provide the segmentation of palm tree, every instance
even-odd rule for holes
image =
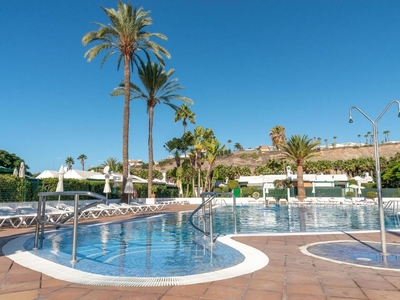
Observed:
[[[109,18],[110,24],[106,25],[99,23],[95,23],[100,29],[85,34],[82,40],[83,46],[95,42],[101,42],[84,53],[90,63],[98,54],[104,50],[109,52],[103,57],[102,64],[113,54],[118,54],[117,69],[120,67],[121,61],[123,61],[124,71],[124,84],[125,88],[124,93],[123,132],[123,144],[122,148],[123,168],[123,180],[122,191],[124,190],[128,174],[129,146],[130,95],[130,82],[131,72],[130,68],[133,62],[136,62],[139,57],[136,52],[141,49],[149,58],[149,53],[153,53],[162,64],[164,63],[161,53],[170,59],[170,55],[166,49],[150,40],[153,37],[157,37],[163,40],[167,39],[165,35],[158,33],[151,33],[144,30],[145,27],[152,24],[152,19],[149,11],[143,11],[143,8],[133,8],[132,4],[125,4],[118,0],[118,10],[101,7]],[[127,203],[127,195],[123,193],[122,200]]]
[[[244,149],[242,145],[238,142],[234,144],[234,149],[237,151],[243,151]]]
[[[179,108],[170,101],[174,100],[179,100],[190,104],[194,104],[192,100],[186,97],[176,94],[176,92],[181,90],[184,88],[178,84],[178,78],[170,79],[176,70],[172,69],[166,72],[162,66],[148,60],[146,65],[141,59],[139,59],[140,63],[138,67],[138,72],[140,80],[147,92],[143,92],[137,85],[130,83],[131,99],[141,99],[146,101],[148,116],[149,114],[148,133],[148,156],[149,160],[148,179],[148,198],[152,193],[153,165],[153,132],[154,110],[157,104],[165,104],[175,109]],[[111,95],[116,96],[121,95],[124,91],[124,83],[117,87]]]
[[[336,146],[336,141],[337,137],[335,135],[333,138],[334,142],[332,143],[332,147],[335,148]]]
[[[227,141],[229,145],[229,149],[230,151],[230,146],[232,142],[232,140],[230,139]]]
[[[325,139],[324,141],[326,145],[326,148],[328,148],[328,139]]]
[[[385,136],[385,142],[389,142],[389,135],[390,131],[388,130],[384,131],[383,133]]]
[[[121,172],[122,170],[122,166],[120,162],[119,162],[117,158],[109,157],[100,165],[103,167],[109,166],[109,171],[117,172]]]
[[[285,131],[285,127],[278,125],[272,128],[271,127],[270,133],[269,135],[271,139],[274,146],[279,150],[281,144],[284,143],[284,142],[286,138]]]
[[[211,191],[211,174],[212,168],[217,156],[225,150],[225,145],[222,146],[220,142],[214,137],[213,137],[209,140],[205,140],[203,143],[205,151],[206,158],[208,162],[208,166],[206,178],[206,182],[205,186],[208,191]]]
[[[357,136],[359,140],[359,144],[361,144],[361,134],[358,134]]]
[[[175,111],[175,122],[182,120],[183,128],[185,134],[186,130],[187,122],[186,120],[188,119],[190,123],[195,124],[195,113],[190,110],[189,106],[185,105],[187,104],[182,104],[182,106]]]
[[[370,143],[368,144],[372,144],[372,134],[369,130],[366,135],[367,137],[367,144]],[[370,142],[368,142],[368,137],[370,137]]]
[[[318,142],[312,140],[306,135],[301,136],[299,135],[292,135],[281,147],[281,151],[285,158],[292,160],[296,164],[297,168],[297,179],[298,197],[299,201],[303,201],[306,196],[305,191],[303,177],[303,166],[306,160],[319,154],[317,152],[313,152],[316,148],[318,146]]]
[[[76,159],[80,160],[80,162],[82,166],[82,170],[84,170],[85,161],[87,158],[88,157],[84,154],[82,154]]]
[[[65,162],[67,165],[67,169],[70,170],[72,169],[72,165],[75,163],[73,158],[71,157],[67,157],[65,161]]]
[[[184,148],[186,151],[186,149],[183,143],[183,140],[178,138],[173,138],[173,139],[164,144],[164,147],[168,152],[173,154],[176,164],[177,167],[180,167],[180,156],[183,152]]]

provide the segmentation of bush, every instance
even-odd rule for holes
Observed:
[[[377,197],[377,193],[372,191],[370,191],[366,193],[366,198],[368,198],[373,199]]]
[[[347,195],[350,199],[351,198],[355,196],[355,193],[352,191],[348,191],[347,193],[346,191],[346,197]]]

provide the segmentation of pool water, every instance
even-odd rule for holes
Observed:
[[[239,264],[244,260],[244,256],[238,251],[220,242],[211,244],[188,223],[188,214],[167,214],[157,217],[142,219],[137,219],[126,222],[80,227],[78,231],[77,244],[77,260],[76,264],[71,264],[72,240],[72,229],[46,233],[42,249],[33,251],[33,238],[27,240],[24,246],[33,253],[48,260],[86,272],[111,276],[156,277],[181,276],[211,272]]]
[[[223,269],[236,265],[244,261],[244,256],[238,251],[218,241],[212,244],[199,232],[192,227],[189,222],[189,213],[179,213],[177,214],[165,214],[149,218],[137,219],[116,223],[79,227],[78,234],[77,263],[71,265],[72,239],[72,229],[65,229],[47,233],[41,250],[33,250],[33,238],[29,239],[24,245],[26,249],[39,256],[66,266],[90,273],[115,276],[156,277],[181,276],[205,273]],[[270,233],[331,231],[374,230],[379,229],[378,207],[374,206],[310,206],[283,206],[273,205],[268,207],[254,206],[245,206],[237,207],[237,230],[239,234],[250,233]],[[214,212],[214,234],[228,234],[233,233],[233,215],[231,206],[220,206]],[[386,224],[387,228],[399,228],[395,221],[387,219]]]
[[[237,212],[237,233],[262,233],[309,232],[350,231],[355,230],[379,230],[379,214],[378,207],[373,205],[361,205],[357,206],[345,205],[289,205],[270,205],[265,207],[261,206],[246,206],[238,207]],[[214,215],[216,229],[213,232],[233,233],[233,222],[232,207],[224,206],[218,209]],[[391,218],[385,218],[386,229],[399,229],[400,226],[395,217]]]

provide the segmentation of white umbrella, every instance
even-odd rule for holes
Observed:
[[[21,162],[19,170],[19,177],[21,178],[25,178],[25,167],[24,162]]]
[[[63,165],[62,164],[58,172],[58,179],[59,179],[57,184],[56,191],[57,192],[63,192],[64,190],[63,184],[64,174],[65,173]]]
[[[124,189],[124,193],[128,194],[129,196],[129,201],[130,203],[130,198],[133,193],[134,193],[134,189],[132,180],[132,176],[130,172],[130,166],[128,169],[128,175],[126,184]]]
[[[359,184],[358,189],[358,195],[360,196],[362,194],[361,187]]]
[[[15,166],[13,173],[13,176],[16,176],[17,178],[18,174],[18,170]]]
[[[103,191],[103,193],[105,193],[107,198],[108,198],[108,194],[111,193],[111,189],[109,181],[110,175],[111,174],[107,173],[105,175],[105,185]]]
[[[58,179],[59,179],[57,184],[56,191],[57,192],[63,192],[64,190],[63,183],[64,175],[65,171],[63,166],[62,164],[58,172]],[[60,201],[60,194],[59,197],[58,201]]]

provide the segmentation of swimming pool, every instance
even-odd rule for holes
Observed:
[[[147,278],[143,285],[153,285],[154,281],[148,278],[164,278],[162,284],[170,284],[172,279],[174,284],[193,283],[216,280],[211,274],[217,274],[217,279],[234,277],[260,269],[268,263],[268,258],[258,250],[233,241],[227,237],[221,237],[212,245],[188,223],[189,212],[174,214],[165,214],[149,218],[134,219],[129,221],[91,226],[80,226],[78,235],[77,264],[71,264],[71,230],[61,230],[47,233],[42,250],[33,250],[33,237],[21,239],[8,248],[2,248],[6,254],[22,248],[26,249],[26,263],[40,258],[50,263],[49,270],[56,265],[63,265],[62,271],[49,275],[57,278],[59,272],[72,273],[71,277],[82,276],[89,279],[88,273],[97,278],[85,282],[80,278],[78,283],[99,284],[121,278],[132,284],[132,278]],[[375,230],[379,228],[378,208],[374,206],[311,206],[283,206],[274,205],[266,207],[256,206],[240,206],[237,211],[237,230],[239,234],[351,231],[358,230]],[[214,212],[214,233],[227,234],[233,233],[233,225],[232,206],[220,206]],[[387,219],[387,228],[399,228],[395,221]],[[119,281],[116,285],[128,285]],[[133,285],[142,285],[140,280]],[[104,277],[97,280],[99,274]]]

